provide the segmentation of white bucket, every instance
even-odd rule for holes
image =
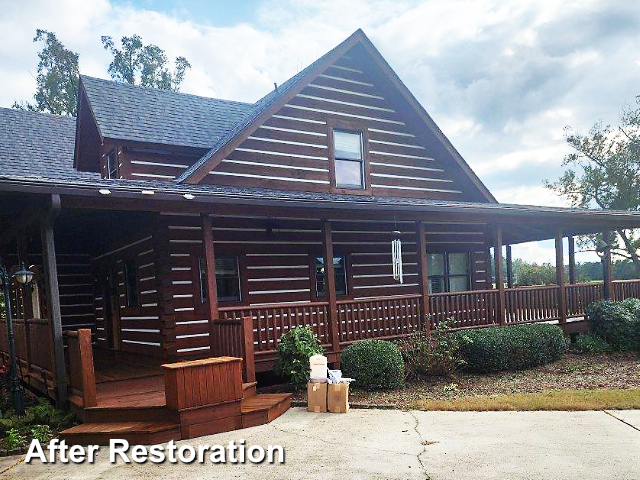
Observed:
[[[327,382],[327,358],[323,355],[314,355],[309,358],[310,368],[310,382],[321,383]]]

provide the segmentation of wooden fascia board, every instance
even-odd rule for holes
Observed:
[[[368,38],[365,36],[365,41],[361,42],[373,59],[378,65],[389,80],[397,89],[404,98],[441,143],[453,159],[487,200],[492,203],[498,203],[496,199],[475,173],[457,150],[436,124],[425,109],[401,80]]]
[[[358,30],[328,54],[324,60],[315,66],[284,94],[276,99],[274,103],[268,107],[259,115],[254,119],[202,165],[183,181],[184,183],[197,184],[227,156],[232,152],[245,140],[267,120],[310,83],[315,78],[357,43],[365,37],[361,30]]]

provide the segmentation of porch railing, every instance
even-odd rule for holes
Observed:
[[[525,287],[505,289],[505,296],[506,323],[510,324],[517,323],[523,323],[543,321],[558,320],[560,317],[558,310],[558,286],[536,286],[534,287]]]
[[[420,295],[408,295],[406,296],[380,297],[372,299],[347,300],[337,302],[337,312],[340,337],[340,342],[347,342],[370,338],[391,338],[400,336],[410,333],[419,327],[421,322],[420,307]]]
[[[254,322],[252,316],[247,316],[239,319],[220,319],[214,322],[210,333],[213,337],[211,342],[214,346],[213,351],[216,356],[238,357],[243,359],[243,378],[245,382],[255,382],[254,334]]]
[[[429,297],[429,310],[431,325],[433,329],[439,322],[451,319],[455,320],[454,327],[460,328],[487,325],[497,323],[497,306],[498,294],[496,290],[479,290],[475,291],[448,293],[443,293],[431,294]]]

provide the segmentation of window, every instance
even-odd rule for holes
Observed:
[[[217,293],[218,301],[241,301],[241,285],[240,278],[239,261],[237,256],[224,256],[215,258],[215,266]],[[206,262],[202,257],[199,261],[199,273],[201,302],[205,304],[208,299],[206,268]]]
[[[118,179],[118,168],[116,154],[114,149],[106,156],[106,173],[107,171],[106,179]]]
[[[335,283],[335,287],[336,295],[347,295],[347,282],[346,261],[344,256],[334,256],[333,260]],[[316,294],[317,297],[325,297],[325,286],[324,257],[316,257],[315,262]]]
[[[358,189],[365,189],[362,136],[362,132],[352,132],[333,130],[334,150],[335,186],[339,188]]]
[[[139,306],[139,297],[138,274],[137,266],[134,261],[128,261],[124,263],[125,286],[126,304],[128,307]]]
[[[436,253],[438,254],[428,254],[429,286],[430,293],[452,292],[467,291],[470,289],[469,260],[469,253]]]

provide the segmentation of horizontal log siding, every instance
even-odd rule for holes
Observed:
[[[344,57],[329,67],[245,140],[242,144],[207,175],[202,182],[240,186],[260,186],[273,188],[325,192],[330,191],[330,166],[327,119],[334,119],[348,121],[367,131],[370,166],[369,182],[374,195],[387,196],[412,196],[461,200],[462,193],[444,167],[406,126],[401,113],[388,101],[355,61]]]
[[[120,320],[121,350],[158,356],[162,355],[162,323],[160,319],[160,300],[157,285],[158,281],[155,260],[153,235],[148,235],[122,245],[116,245],[108,251],[94,257],[94,268],[95,296],[94,307],[96,322],[96,345],[102,347],[107,348],[105,309],[105,302],[98,272],[109,270],[117,276],[118,313]],[[136,307],[127,307],[124,272],[124,261],[135,261],[138,271],[140,306]]]

